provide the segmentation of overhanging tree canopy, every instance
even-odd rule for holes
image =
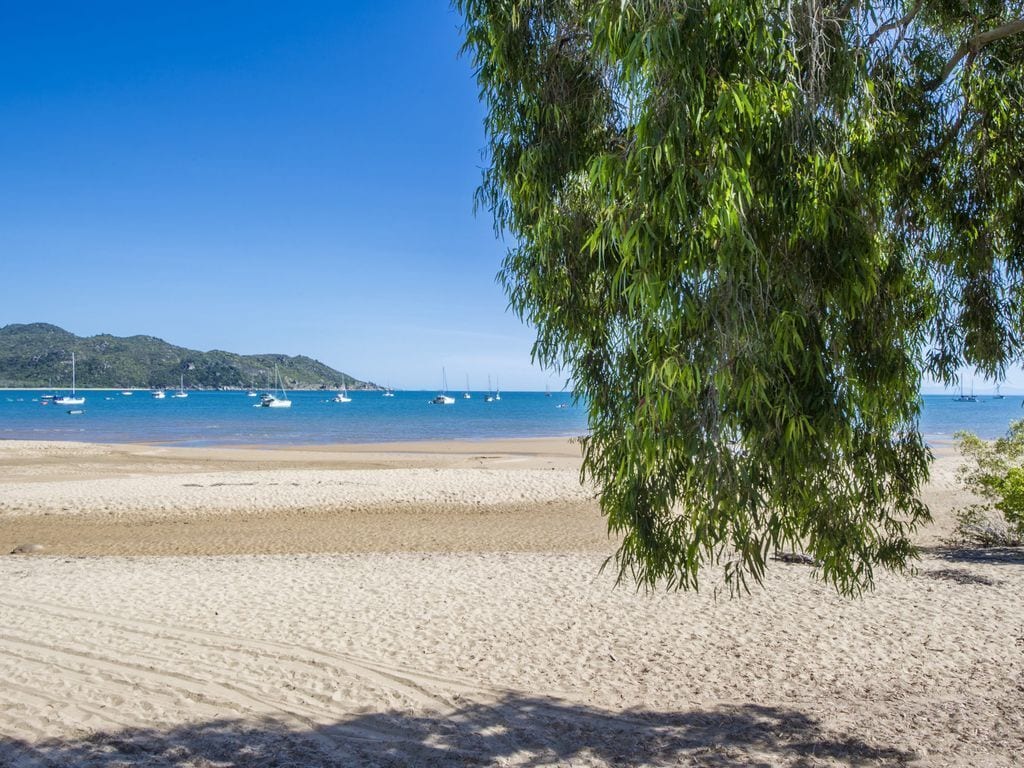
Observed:
[[[723,560],[734,585],[761,578],[772,549],[799,546],[822,562],[822,576],[844,593],[870,586],[874,567],[901,568],[913,553],[908,534],[929,517],[917,494],[930,457],[917,428],[922,373],[950,382],[964,363],[996,376],[1021,356],[1024,245],[1024,3],[989,0],[790,0],[637,0],[457,0],[485,105],[491,153],[479,200],[514,239],[501,273],[513,307],[538,329],[535,354],[545,365],[564,366],[590,407],[590,434],[584,445],[584,473],[597,481],[610,527],[624,535],[618,566],[641,583],[696,588],[701,564]]]

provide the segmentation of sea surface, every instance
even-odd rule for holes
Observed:
[[[129,397],[110,390],[78,390],[87,400],[82,406],[43,405],[42,394],[66,395],[66,390],[0,390],[0,439],[64,440],[90,442],[123,442],[189,446],[274,445],[310,445],[456,439],[478,440],[503,438],[579,436],[587,431],[585,408],[573,405],[571,396],[564,393],[501,392],[501,400],[485,402],[485,393],[473,392],[468,400],[459,392],[450,393],[457,399],[454,405],[431,405],[436,391],[397,391],[391,398],[378,391],[349,391],[350,403],[333,403],[334,392],[312,391],[288,391],[293,406],[287,409],[262,408],[257,397],[248,397],[244,391],[191,391],[186,399],[172,398],[173,390],[168,390],[166,399],[154,399],[149,391],[137,390]],[[79,414],[68,414],[73,409],[84,411]]]
[[[469,400],[454,392],[456,404],[446,406],[429,404],[435,392],[401,391],[389,398],[376,391],[351,391],[349,403],[331,403],[334,392],[289,392],[294,405],[289,409],[258,408],[258,399],[246,396],[246,392],[192,391],[188,398],[156,400],[144,389],[126,397],[118,391],[86,390],[78,392],[87,398],[80,414],[69,414],[70,406],[44,405],[41,396],[53,390],[0,390],[0,439],[18,439],[148,443],[185,446],[276,445],[310,445],[427,440],[479,440],[508,438],[579,436],[587,431],[585,408],[565,393],[503,392],[500,401],[485,402],[484,393],[474,392]],[[931,444],[952,441],[955,431],[969,430],[988,440],[1005,434],[1011,421],[1024,418],[1021,395],[1008,395],[1002,400],[980,395],[976,402],[957,402],[952,395],[924,395],[921,430]]]

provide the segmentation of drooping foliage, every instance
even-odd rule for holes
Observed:
[[[928,453],[917,428],[922,373],[950,382],[964,363],[996,376],[1021,355],[1024,242],[1024,9],[1021,2],[950,0],[775,0],[457,0],[487,113],[490,158],[478,199],[513,241],[501,274],[513,307],[538,330],[534,353],[542,363],[563,368],[588,405],[591,431],[584,444],[584,474],[596,482],[610,528],[624,537],[617,566],[644,585],[696,588],[701,565],[722,561],[733,586],[760,579],[773,549],[800,548],[822,562],[821,576],[846,594],[871,585],[875,567],[901,568],[914,553],[908,534],[929,517],[916,492],[927,475]]]

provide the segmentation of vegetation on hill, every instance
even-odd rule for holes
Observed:
[[[99,387],[176,387],[182,374],[187,388],[224,389],[253,387],[272,388],[275,364],[288,389],[332,389],[343,385],[350,389],[377,388],[374,384],[358,380],[309,357],[274,354],[243,355],[217,350],[203,352],[176,346],[152,336],[117,337],[105,334],[83,338],[51,324],[10,324],[0,328],[0,387],[68,387],[71,382],[71,353],[75,352],[77,383],[80,388]]]

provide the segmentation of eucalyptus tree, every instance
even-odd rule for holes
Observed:
[[[798,546],[821,562],[820,576],[846,594],[871,585],[877,567],[901,569],[915,553],[909,535],[930,517],[917,492],[927,476],[929,452],[919,432],[919,387],[924,373],[950,383],[965,364],[996,378],[1021,357],[1024,244],[1024,9],[1020,0],[456,0],[487,113],[489,161],[477,199],[511,241],[501,276],[513,308],[536,328],[535,358],[565,371],[589,407],[590,432],[584,443],[584,475],[597,483],[610,529],[623,535],[616,565],[642,585],[696,588],[701,565],[722,563],[733,587],[760,580],[773,550]]]

